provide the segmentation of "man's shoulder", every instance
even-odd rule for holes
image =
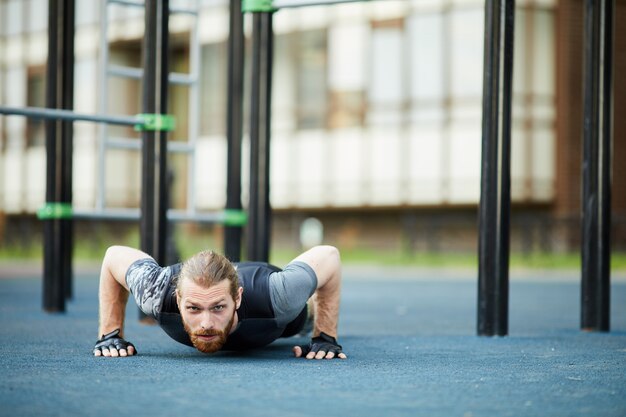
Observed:
[[[136,260],[130,264],[128,270],[136,269],[146,267],[151,268],[155,267],[159,267],[158,263],[152,258],[150,257],[145,257]]]
[[[266,262],[254,261],[246,261],[242,262],[234,262],[233,264],[238,273],[247,273],[257,271],[270,273],[274,272],[281,271],[281,268]]]
[[[272,273],[280,271],[281,269],[275,266],[265,262],[259,262],[248,261],[244,262],[236,263],[234,265],[238,275],[241,286],[248,289],[254,288],[259,289],[267,287],[267,282],[269,281],[269,277]]]

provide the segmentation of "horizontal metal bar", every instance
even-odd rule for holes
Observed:
[[[116,65],[111,65],[108,67],[107,74],[115,76],[139,80],[142,78],[143,74],[142,68],[129,67]],[[175,73],[173,72],[169,74],[168,79],[170,83],[178,85],[192,85],[197,82],[197,77],[183,73]]]
[[[141,139],[137,138],[112,137],[111,137],[105,140],[105,144],[107,148],[120,149],[137,150],[141,149]]]
[[[109,208],[102,211],[73,210],[73,219],[87,219],[94,220],[98,219],[105,220],[128,221],[138,221],[140,217],[140,209]],[[185,210],[168,210],[167,215],[168,220],[178,222],[195,222],[219,224],[224,223],[227,215],[223,212],[207,212],[203,213],[195,212],[189,212]]]
[[[134,221],[139,220],[140,214],[139,209],[106,209],[102,211],[95,211],[79,210],[73,209],[73,219],[94,219],[111,220]]]
[[[191,222],[214,223],[219,224],[224,223],[225,219],[225,212],[219,212],[197,213],[199,212],[192,213],[182,210],[169,210],[167,216],[169,220],[179,222]]]
[[[109,5],[110,4],[115,4],[124,6],[137,7],[141,7],[141,8],[145,7],[145,6],[144,2],[128,0],[108,0]]]
[[[168,78],[169,82],[173,84],[184,85],[192,85],[196,83],[198,78],[189,74],[180,73],[176,73],[172,72],[173,73],[170,73]]]
[[[189,153],[193,151],[194,149],[192,145],[187,142],[183,141],[171,141],[169,142],[168,143],[168,150],[169,152],[180,153]]]
[[[118,116],[82,114],[67,110],[30,107],[17,108],[0,106],[0,114],[24,116],[34,118],[38,118],[58,120],[80,121],[84,121],[132,126],[137,125],[143,125],[144,121],[141,117],[133,116]]]
[[[140,79],[142,76],[143,70],[140,68],[131,67],[116,65],[110,65],[107,70],[107,73],[110,75],[134,79]]]
[[[169,12],[170,10],[170,14],[186,14],[194,16],[197,16],[198,14],[199,13],[195,10],[179,8],[174,7],[170,7]]]
[[[370,0],[273,0],[272,6],[277,9],[288,8],[304,7],[324,5],[329,5],[345,3],[366,2]]]
[[[141,138],[110,137],[105,142],[107,148],[112,149],[141,150]],[[191,153],[193,150],[193,146],[187,142],[183,141],[168,141],[168,151],[174,153]]]
[[[146,6],[144,2],[128,0],[108,0],[109,4],[115,4],[123,6],[138,7],[142,8]],[[198,12],[194,10],[172,7],[170,7],[169,11],[171,15],[172,14],[181,14],[198,15]]]

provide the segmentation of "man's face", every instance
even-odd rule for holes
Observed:
[[[236,315],[236,309],[240,306],[242,289],[240,287],[236,301],[230,295],[230,283],[226,280],[207,288],[198,285],[190,280],[186,280],[182,284],[181,291],[177,297],[180,311],[185,329],[189,335],[194,346],[199,350],[205,353],[214,353],[223,347],[235,321]]]

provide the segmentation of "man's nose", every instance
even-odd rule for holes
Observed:
[[[201,323],[200,323],[202,328],[206,330],[207,329],[212,329],[213,324],[212,321],[212,316],[209,312],[205,312],[204,314],[203,312]]]

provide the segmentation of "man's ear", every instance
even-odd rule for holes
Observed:
[[[180,310],[180,306],[181,298],[182,298],[180,294],[179,289],[176,289],[175,291],[176,297],[176,301],[179,308]]]
[[[240,306],[242,301],[243,287],[240,286],[237,291],[236,305],[236,309],[238,309]]]

